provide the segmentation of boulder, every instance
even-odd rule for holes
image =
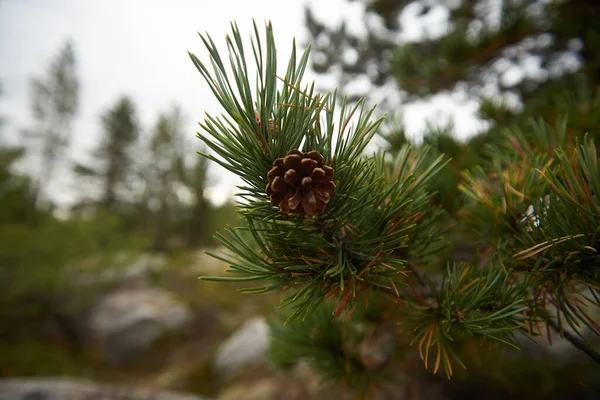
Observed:
[[[116,284],[120,287],[133,286],[139,286],[147,283],[148,279],[151,274],[161,270],[166,265],[166,259],[164,255],[151,253],[143,253],[133,255],[125,252],[112,255],[109,259],[96,256],[90,257],[90,259],[81,261],[68,270],[68,274],[78,285],[92,288],[96,288],[100,285],[112,285]]]
[[[12,378],[8,379],[0,379],[0,400],[114,400],[118,399],[137,400],[208,400],[197,395],[158,390],[153,388],[138,388],[100,384],[89,381],[57,378]]]
[[[180,329],[187,325],[192,319],[192,314],[188,307],[176,301],[172,295],[160,289],[144,287],[140,288],[125,288],[109,294],[96,304],[91,313],[89,320],[90,337],[102,346],[109,361],[122,364],[131,360],[135,354],[148,348],[159,338],[167,332]]]
[[[246,367],[252,364],[257,364],[264,360],[269,344],[269,328],[263,317],[254,317],[245,322],[242,326],[220,345],[216,353],[214,364],[217,372],[222,379],[226,380],[231,378],[238,374]]]

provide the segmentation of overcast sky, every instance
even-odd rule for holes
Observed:
[[[173,103],[180,105],[187,119],[186,130],[192,139],[205,111],[214,114],[221,112],[220,107],[187,56],[188,49],[199,56],[206,55],[196,32],[207,32],[219,42],[229,30],[230,21],[236,20],[242,33],[250,34],[252,17],[263,27],[265,19],[273,22],[281,69],[291,48],[292,39],[296,37],[299,47],[308,41],[303,22],[303,8],[305,4],[315,4],[316,15],[334,24],[344,16],[351,19],[350,28],[361,30],[360,15],[361,2],[348,3],[342,0],[315,1],[247,0],[220,0],[216,1],[182,0],[0,0],[0,80],[4,92],[0,100],[0,113],[8,117],[7,131],[14,133],[31,122],[29,81],[31,77],[42,76],[66,40],[70,39],[74,45],[81,88],[79,113],[75,122],[71,153],[83,152],[95,145],[100,133],[99,116],[122,95],[128,95],[135,101],[143,128],[150,129],[159,112],[167,110]],[[439,118],[441,109],[453,112],[462,135],[473,133],[478,128],[473,117],[474,105],[463,98],[454,98],[452,102],[442,98],[430,103],[420,103],[404,109],[409,135],[419,135],[426,118]],[[418,35],[424,27],[416,24],[405,24],[407,37]],[[227,190],[220,190],[221,195],[227,192],[233,181],[231,176],[224,174],[218,183]],[[312,80],[316,76],[309,72],[308,77]]]

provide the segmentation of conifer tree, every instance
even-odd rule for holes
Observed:
[[[95,163],[100,165],[88,166],[81,164],[75,165],[75,171],[81,176],[98,181],[102,187],[99,202],[104,210],[115,213],[118,204],[125,200],[118,195],[127,192],[133,170],[133,161],[132,146],[138,139],[139,129],[135,107],[131,99],[122,96],[115,105],[104,113],[102,117],[103,136],[99,145],[93,154]]]
[[[208,223],[211,219],[210,206],[207,200],[204,196],[204,191],[207,184],[207,161],[205,158],[197,157],[191,166],[187,166],[183,157],[181,157],[178,162],[179,173],[182,183],[187,187],[191,194],[191,205],[189,208],[189,213],[186,219],[188,221],[187,243],[188,247],[197,247],[203,245],[207,242],[208,236],[213,232],[207,232]]]
[[[161,114],[152,131],[149,144],[149,163],[145,172],[148,194],[148,199],[154,210],[154,231],[153,248],[157,250],[162,251],[166,249],[167,242],[179,203],[178,189],[183,185],[182,179],[183,153],[185,146],[182,131],[182,114],[177,106],[170,111]]]
[[[489,131],[490,141],[501,136],[498,132],[515,123],[527,125],[530,118],[544,117],[549,124],[554,124],[557,115],[571,114],[570,132],[580,136],[598,123],[587,110],[596,110],[600,73],[600,6],[598,2],[586,0],[568,1],[505,1],[377,0],[346,0],[361,5],[366,34],[358,34],[344,21],[336,28],[319,20],[310,8],[306,9],[305,19],[315,54],[311,63],[316,72],[339,71],[339,83],[343,88],[349,83],[366,80],[370,89],[384,87],[388,93],[398,94],[404,103],[428,98],[440,93],[463,92],[480,101],[480,116],[496,128]],[[408,24],[420,26],[421,35],[407,37]],[[390,104],[380,98],[386,111],[393,111],[399,104]],[[441,16],[434,27],[425,23],[434,15]]]
[[[20,147],[8,145],[5,135],[4,127],[6,122],[5,115],[0,115],[0,223],[5,223],[9,221],[26,219],[29,215],[30,207],[29,190],[30,183],[28,178],[17,173],[14,168],[16,163],[21,160],[24,155],[24,149]],[[0,84],[0,97],[2,94],[2,87]]]
[[[217,237],[227,250],[214,256],[228,264],[229,277],[203,277],[208,280],[263,283],[245,290],[255,294],[275,290],[282,292],[283,318],[271,323],[273,359],[283,367],[303,357],[325,378],[344,382],[362,394],[393,378],[394,367],[409,345],[416,348],[426,368],[451,377],[458,367],[466,367],[460,348],[468,340],[519,348],[520,338],[563,336],[600,365],[600,355],[588,338],[599,336],[598,309],[600,302],[600,201],[600,169],[596,145],[590,135],[567,141],[568,125],[562,122],[551,128],[543,123],[533,124],[526,135],[517,128],[486,148],[493,161],[488,170],[477,166],[462,173],[460,189],[466,199],[456,214],[464,217],[456,222],[471,227],[490,247],[491,253],[461,263],[443,249],[448,240],[448,213],[433,200],[432,182],[447,168],[448,158],[429,146],[401,146],[392,158],[381,152],[366,154],[367,145],[381,128],[381,121],[363,99],[352,105],[335,92],[322,95],[302,79],[308,63],[309,49],[297,55],[295,45],[286,68],[279,71],[272,28],[269,23],[263,40],[256,25],[250,51],[234,23],[227,43],[229,66],[209,36],[201,36],[209,55],[208,62],[190,53],[193,62],[226,112],[219,117],[206,114],[199,137],[212,151],[204,155],[243,179],[236,207],[246,226],[231,228]],[[250,74],[250,64],[257,69],[256,76]]]
[[[37,174],[33,197],[37,203],[45,194],[46,187],[53,180],[56,169],[60,167],[70,140],[72,120],[78,109],[78,91],[79,85],[75,70],[75,53],[71,43],[67,42],[53,61],[45,77],[33,79],[31,83],[33,94],[32,109],[36,122],[36,126],[26,131],[27,136],[35,143],[36,150],[39,155],[39,170]]]

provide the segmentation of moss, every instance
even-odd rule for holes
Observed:
[[[65,346],[55,342],[44,342],[31,339],[25,339],[18,341],[0,343],[0,376],[4,377],[15,376],[27,376],[58,375],[81,376],[86,370],[85,366],[93,363],[93,357],[89,354],[82,354],[75,356],[68,351]]]

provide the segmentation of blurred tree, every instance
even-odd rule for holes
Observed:
[[[207,228],[210,222],[211,214],[209,212],[210,206],[204,195],[204,191],[207,184],[207,160],[203,157],[197,156],[190,168],[185,165],[183,157],[179,158],[178,167],[182,181],[191,193],[191,205],[189,208],[189,216],[186,220],[189,227],[187,235],[187,245],[190,247],[197,247],[205,244],[209,239],[206,234],[212,233]]]
[[[564,115],[569,117],[568,143],[573,143],[573,138],[585,133],[599,137],[595,128],[600,122],[600,3],[588,0],[547,2],[542,0],[524,1],[457,0],[452,2],[437,0],[347,0],[363,9],[363,25],[359,29],[343,21],[335,28],[318,19],[310,8],[306,8],[305,21],[312,40],[312,66],[318,73],[334,73],[343,90],[352,98],[367,96],[392,114],[401,109],[401,104],[430,98],[440,94],[460,93],[479,101],[478,116],[489,124],[464,144],[455,138],[455,128],[441,125],[439,120],[429,123],[423,131],[424,143],[433,146],[434,152],[451,156],[450,168],[431,182],[430,189],[437,192],[435,200],[454,215],[465,199],[457,195],[461,170],[490,161],[489,145],[503,140],[502,131],[516,124],[527,135],[531,118],[543,118],[552,130]],[[403,126],[392,126],[381,135],[388,141],[388,149],[393,152],[406,142]],[[399,103],[387,99],[401,99]]]
[[[71,247],[73,237],[68,237],[62,232],[57,236],[46,237],[49,228],[55,235],[53,217],[43,212],[37,211],[31,197],[31,179],[17,172],[14,165],[24,157],[24,148],[6,145],[3,129],[3,116],[0,116],[0,336],[3,340],[19,335],[24,322],[55,320],[58,328],[74,347],[78,347],[80,342],[71,321],[50,304],[54,304],[54,285],[60,278],[54,263],[57,259],[63,262],[67,256],[64,246],[56,245],[62,240],[68,240]]]
[[[78,93],[79,85],[75,70],[75,56],[72,44],[67,42],[51,64],[47,74],[44,78],[36,78],[31,81],[33,98],[32,103],[32,110],[36,123],[35,127],[24,132],[36,145],[36,150],[39,154],[39,171],[36,176],[33,197],[36,204],[46,195],[47,187],[52,181],[55,171],[65,159],[64,155],[69,144],[71,133],[71,122],[76,113],[78,106]]]
[[[149,157],[147,166],[144,170],[147,200],[154,217],[154,230],[153,249],[159,251],[167,250],[167,242],[172,232],[173,225],[176,221],[178,212],[181,211],[181,194],[185,186],[184,181],[185,161],[184,157],[186,146],[182,130],[183,118],[179,107],[173,107],[171,111],[160,115],[152,131],[148,150]]]
[[[41,196],[48,179],[53,175],[51,170],[41,172],[34,180],[20,172],[15,166],[26,154],[25,148],[10,146],[0,136],[0,340],[5,347],[20,341],[48,339],[77,354],[85,343],[82,334],[81,316],[91,304],[98,289],[102,286],[92,277],[105,267],[108,259],[116,251],[127,247],[128,241],[121,235],[116,234],[118,221],[108,216],[95,219],[73,217],[66,219],[56,218],[48,208],[41,206]],[[42,165],[51,169],[59,165],[68,141],[70,120],[76,107],[76,84],[73,74],[73,53],[68,45],[53,65],[47,81],[35,81],[35,110],[40,130],[31,137],[42,146]],[[38,202],[33,201],[32,196],[37,196]]]
[[[31,206],[29,189],[30,187],[30,181],[28,177],[16,173],[14,167],[17,162],[22,159],[24,152],[23,148],[8,145],[4,135],[4,126],[6,122],[4,115],[0,115],[0,224],[16,220],[24,221],[31,216]],[[0,84],[0,97],[2,94],[2,87]]]
[[[118,206],[124,199],[120,198],[119,193],[127,193],[129,186],[133,168],[133,147],[138,139],[139,129],[135,106],[131,99],[122,96],[115,105],[104,113],[102,117],[103,136],[99,145],[92,155],[99,167],[77,164],[74,169],[80,176],[95,180],[99,180],[102,188],[100,203],[104,210],[108,212],[117,212]]]
[[[28,177],[14,173],[14,164],[20,160],[24,153],[22,148],[1,146],[0,149],[0,223],[12,220],[24,220],[28,218],[30,213],[29,190],[29,181]]]
[[[386,94],[399,91],[404,102],[452,91],[466,91],[469,95],[482,100],[480,116],[495,125],[505,125],[534,116],[545,116],[552,122],[556,115],[556,101],[561,102],[560,112],[574,112],[595,106],[600,76],[600,3],[589,0],[567,1],[502,1],[478,0],[471,1],[413,0],[347,0],[363,4],[365,34],[358,34],[344,22],[333,28],[318,20],[311,9],[306,8],[306,24],[313,41],[313,68],[319,73],[339,71],[339,81],[343,87],[364,80],[370,81],[370,87],[386,87]],[[583,132],[598,121],[585,118],[576,120],[573,129]],[[354,87],[352,92],[358,96],[370,94],[367,88],[361,93]],[[387,104],[388,109],[398,104]]]

